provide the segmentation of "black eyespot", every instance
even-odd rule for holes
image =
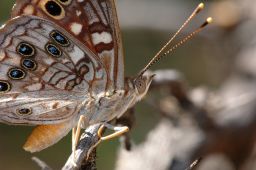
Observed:
[[[17,109],[16,113],[17,112],[19,115],[28,115],[32,114],[32,109],[30,108],[23,108],[21,109]]]
[[[62,46],[68,46],[70,44],[68,40],[64,35],[59,32],[54,30],[54,31],[51,32],[50,37],[57,43]]]
[[[4,81],[1,80],[0,83],[0,94],[3,93],[7,92],[11,90],[11,86],[8,82]]]
[[[59,48],[52,44],[48,44],[46,45],[46,49],[52,56],[57,57],[59,57],[63,54],[62,53],[59,49]]]
[[[31,45],[27,43],[23,42],[19,44],[17,48],[17,52],[23,56],[30,57],[34,55],[35,53],[35,48]]]
[[[62,9],[60,5],[54,1],[49,1],[45,4],[45,8],[50,15],[55,16],[60,16],[62,11]]]
[[[23,63],[21,64],[23,68],[30,70],[35,70],[37,66],[36,62],[30,59],[25,59],[21,62]]]
[[[11,79],[17,80],[25,78],[26,74],[22,69],[17,68],[13,68],[9,70],[8,75]]]

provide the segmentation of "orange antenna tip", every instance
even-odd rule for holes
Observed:
[[[199,9],[203,9],[204,7],[204,3],[200,3],[198,6]]]
[[[213,22],[213,21],[212,17],[208,17],[206,20],[200,27],[201,28],[205,27]]]
[[[204,6],[203,2],[202,4],[201,2],[196,9],[196,12],[194,13],[199,13],[202,9],[203,11]]]
[[[213,22],[213,18],[212,17],[208,17],[206,21],[210,24],[211,23]]]

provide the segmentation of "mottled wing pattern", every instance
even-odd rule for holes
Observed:
[[[0,120],[6,123],[19,124],[53,124],[62,122],[71,118],[79,108],[82,102],[89,100],[93,93],[98,93],[105,91],[108,77],[105,69],[97,56],[95,55],[82,44],[73,38],[70,34],[60,27],[53,23],[35,16],[20,16],[7,23],[0,31],[0,116]]]
[[[98,56],[99,56],[106,69],[109,76],[107,90],[122,89],[124,85],[124,73],[123,52],[121,38],[114,1],[115,0],[17,0],[12,13],[13,18],[22,14],[39,16],[53,21],[57,24],[64,28],[93,52]]]

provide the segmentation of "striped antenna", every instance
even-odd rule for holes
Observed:
[[[209,24],[212,23],[213,19],[210,17],[208,18],[207,18],[205,22],[198,28],[194,31],[184,38],[179,42],[167,50],[165,53],[158,57],[154,59],[152,63],[148,66],[148,68],[145,67],[146,70],[144,72],[149,69],[152,65],[158,61],[163,57],[167,55],[173,51],[186,42],[191,39],[197,34],[202,31],[204,27],[205,27]]]
[[[144,68],[139,72],[138,77],[142,76],[148,69],[163,57],[165,56],[183,44],[193,37],[198,33],[206,26],[212,22],[212,18],[210,17],[197,29],[189,35],[183,39],[178,43],[169,49],[168,48],[168,47],[170,44],[176,37],[185,27],[200,11],[204,8],[204,4],[202,3],[200,3],[197,7],[192,13],[178,30],[169,40],[159,51]],[[164,53],[163,52],[167,50],[168,49],[168,51]]]

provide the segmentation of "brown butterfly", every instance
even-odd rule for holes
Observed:
[[[146,72],[155,62],[194,35],[210,22],[210,19],[198,29],[175,46],[162,54],[174,37],[166,45],[138,75],[133,78],[125,78],[122,44],[114,0],[17,0],[12,12],[12,19],[3,26],[0,31],[0,122],[17,125],[37,125],[24,146],[25,150],[35,152],[47,148],[61,139],[73,128],[77,127],[77,131],[73,137],[73,151],[79,136],[80,128],[85,128],[92,124],[105,123],[121,115],[129,108],[133,106],[145,96],[154,75]],[[124,127],[118,129],[114,136],[126,132],[128,128]],[[202,9],[202,3],[193,13],[189,20]],[[186,22],[177,33],[188,23]]]

